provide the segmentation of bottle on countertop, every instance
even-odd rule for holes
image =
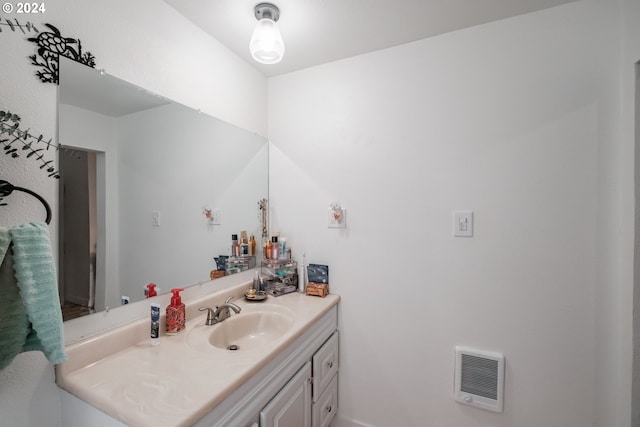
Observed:
[[[240,248],[237,234],[233,234],[232,237],[231,256],[234,257],[239,257],[240,255]]]
[[[160,305],[156,303],[151,303],[151,324],[150,333],[151,345],[154,346],[159,344],[159,331],[160,309]]]
[[[185,329],[186,323],[186,309],[184,304],[181,299],[180,292],[184,290],[181,288],[175,288],[170,291],[173,293],[170,304],[166,310],[166,334],[176,334]]]
[[[275,260],[279,259],[279,244],[277,235],[272,237],[271,248],[270,259]]]
[[[266,242],[265,249],[265,259],[271,259],[272,247],[272,242],[271,240],[267,240]]]
[[[286,237],[280,237],[279,240],[279,258],[282,259],[286,259],[287,257],[287,241]]]
[[[257,268],[254,274],[254,275],[252,288],[256,291],[257,291],[261,290],[260,285],[260,274]]]

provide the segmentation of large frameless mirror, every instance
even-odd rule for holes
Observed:
[[[257,201],[268,197],[268,144],[265,138],[161,97],[92,68],[61,58],[58,105],[59,161],[60,165],[59,224],[60,229],[59,274],[66,319],[120,305],[124,296],[133,302],[144,298],[145,285],[154,282],[163,294],[175,287],[184,287],[210,280],[210,270],[215,269],[214,257],[228,254],[232,235],[245,230],[260,242],[261,226]],[[205,213],[215,209],[215,221]]]

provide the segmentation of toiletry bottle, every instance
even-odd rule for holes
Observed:
[[[257,268],[254,274],[253,284],[252,288],[257,291],[261,290],[260,287],[260,274]]]
[[[287,241],[286,237],[280,237],[279,240],[279,255],[280,259],[286,259],[287,251]]]
[[[275,260],[279,259],[279,248],[278,237],[273,235],[272,240],[271,251],[270,255],[270,259]]]
[[[173,294],[170,305],[166,308],[166,334],[176,334],[185,329],[186,323],[186,315],[185,304],[181,300],[180,292],[184,290],[181,288],[175,288],[171,290]]]
[[[267,240],[265,248],[265,258],[267,259],[271,259],[272,249],[272,241],[268,240]]]
[[[154,283],[148,283],[150,284],[146,285],[147,290],[146,293],[146,298],[150,298],[154,296],[157,296],[157,292],[154,287],[158,286]]]
[[[239,257],[240,255],[240,247],[238,242],[238,238],[237,234],[233,234],[232,237],[231,255],[234,257]]]
[[[240,254],[243,256],[248,256],[249,254],[249,244],[246,238],[244,237],[243,237],[240,244]]]
[[[250,235],[249,248],[250,255],[255,256],[256,254],[256,243],[254,235]]]
[[[159,344],[159,331],[160,309],[160,305],[156,303],[151,303],[151,324],[150,333],[151,345],[155,346]]]

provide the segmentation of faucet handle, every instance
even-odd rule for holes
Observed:
[[[225,304],[230,302],[233,298],[234,300],[234,296],[230,296],[226,298],[225,303]]]
[[[215,312],[212,308],[206,307],[201,307],[200,306],[199,311],[203,311],[208,310],[206,322],[206,325],[213,325],[215,322]]]

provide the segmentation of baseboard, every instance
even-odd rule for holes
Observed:
[[[375,426],[362,423],[342,416],[339,413],[331,423],[330,427],[375,427]]]

